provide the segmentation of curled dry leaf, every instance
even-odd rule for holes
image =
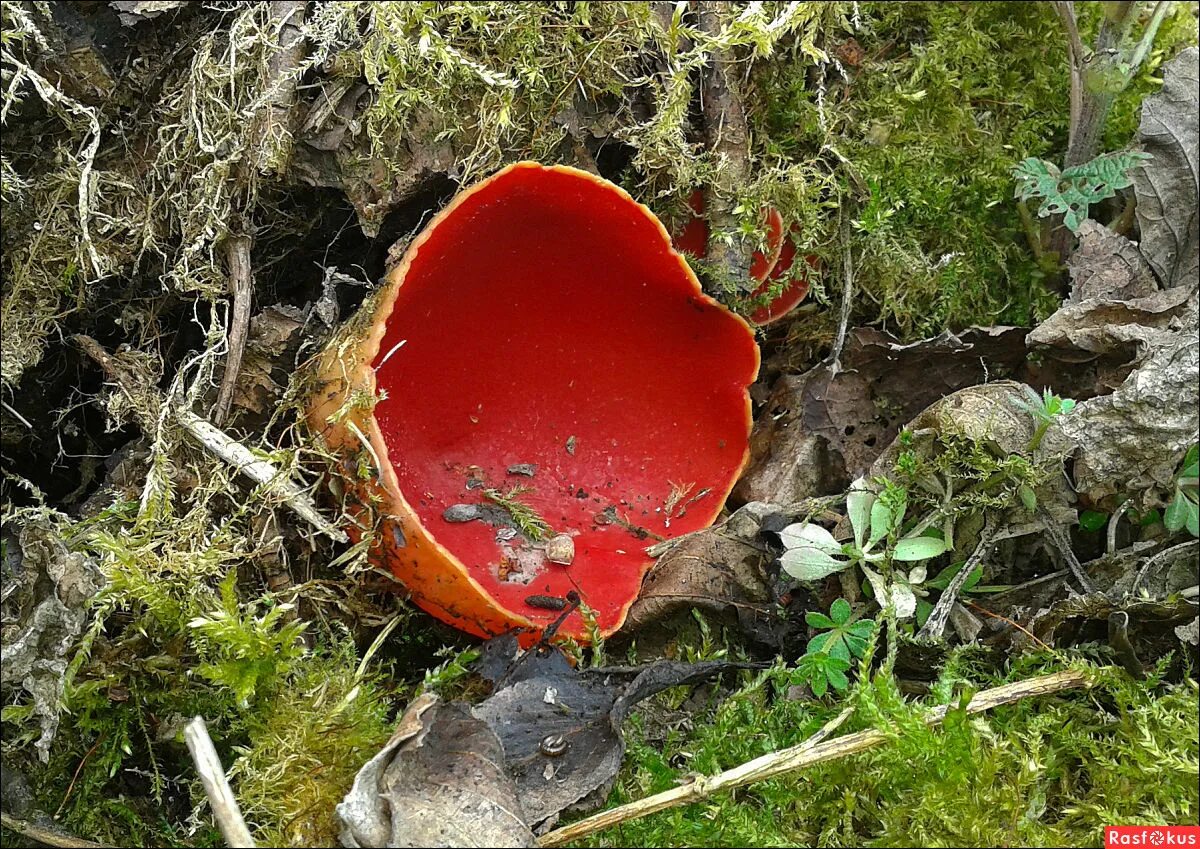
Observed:
[[[1141,233],[1141,250],[1165,287],[1194,288],[1200,280],[1198,201],[1200,166],[1198,162],[1198,110],[1196,93],[1198,85],[1198,49],[1192,46],[1163,67],[1163,89],[1144,101],[1138,137],[1143,149],[1154,157],[1133,174],[1137,203],[1136,212]]]
[[[436,696],[426,694],[417,698],[403,715],[391,740],[357,775],[351,791],[336,809],[343,826],[339,839],[345,847],[433,847],[437,846],[524,847],[535,845],[515,785],[504,766],[504,749],[493,731],[461,704],[439,702]]]

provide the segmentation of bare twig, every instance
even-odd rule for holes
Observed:
[[[942,637],[954,605],[967,579],[989,553],[999,528],[989,523],[983,527],[977,546],[974,551],[942,593],[924,625],[917,636],[923,639],[938,639]]]
[[[1128,593],[1129,597],[1135,595],[1137,590],[1148,574],[1153,565],[1182,550],[1200,545],[1200,540],[1193,539],[1167,548],[1147,559],[1139,570],[1130,586]]]
[[[711,66],[704,71],[701,90],[704,120],[708,148],[721,161],[726,185],[736,187],[749,183],[750,171],[749,131],[741,99],[737,89],[737,63],[733,48],[713,47]],[[752,281],[749,277],[750,251],[742,239],[736,237],[737,221],[728,203],[709,190],[706,205],[706,213],[712,232],[724,236],[709,240],[708,257],[740,286],[749,287]],[[723,33],[722,14],[730,14],[730,3],[701,1],[694,3],[700,30],[715,41],[720,41]]]
[[[595,815],[547,833],[538,839],[539,847],[558,846],[613,826],[673,807],[698,801],[724,790],[776,777],[780,775],[862,752],[893,739],[887,732],[871,729],[812,745],[809,741],[750,761],[732,769]],[[1065,671],[983,691],[977,694],[965,708],[967,714],[977,714],[1024,699],[1086,686],[1089,682],[1082,672]],[[938,725],[954,707],[946,704],[930,711],[925,720],[927,725]]]
[[[277,48],[269,59],[264,81],[264,88],[269,107],[261,113],[251,138],[259,144],[259,154],[256,166],[263,172],[282,173],[290,155],[292,137],[290,123],[298,85],[302,73],[307,46],[303,26],[307,3],[302,0],[277,0],[268,4],[269,27],[277,32]]]
[[[184,738],[203,785],[219,829],[230,847],[247,847],[254,848],[255,844],[247,828],[210,737],[203,719],[197,715],[184,727]]]
[[[1120,504],[1110,517],[1107,527],[1106,544],[1107,544],[1106,551],[1111,557],[1116,551],[1116,537],[1120,519],[1133,503],[1132,499],[1127,499]]]
[[[277,490],[291,509],[322,533],[339,542],[349,542],[347,535],[323,517],[310,497],[299,485],[285,475],[271,463],[255,456],[250,450],[216,427],[185,408],[176,408],[175,415],[177,420],[189,434],[205,448],[249,477],[266,488]]]
[[[249,325],[253,287],[253,278],[251,266],[251,239],[243,234],[228,237],[225,243],[225,250],[229,274],[229,286],[232,297],[231,315],[228,333],[228,347],[225,367],[212,416],[215,424],[219,426],[223,424],[229,412],[244,353]]]
[[[1082,110],[1082,83],[1084,49],[1077,25],[1073,2],[1069,0],[1057,0],[1052,4],[1066,32],[1070,72],[1070,107],[1069,130],[1073,137],[1079,124]]]
[[[93,842],[51,829],[20,819],[9,814],[0,812],[0,823],[3,827],[43,845],[53,847],[61,847],[65,849],[107,849],[111,845]]]
[[[843,252],[843,289],[838,328],[829,359],[829,370],[831,377],[836,375],[841,371],[840,358],[843,351],[850,321],[854,281],[853,263],[848,212],[843,211],[840,236]]]
[[[1095,593],[1096,589],[1074,552],[1069,539],[1056,521],[1044,508],[1039,511],[1047,534],[1066,562],[1072,574],[1079,582],[1085,594]]]

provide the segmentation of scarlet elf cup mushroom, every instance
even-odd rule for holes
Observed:
[[[463,191],[427,226],[354,321],[324,352],[308,413],[309,425],[340,459],[341,482],[355,501],[359,535],[373,528],[370,560],[403,583],[414,602],[441,620],[481,637],[519,629],[535,635],[561,615],[552,602],[574,590],[593,611],[602,634],[620,627],[651,563],[646,545],[711,525],[747,459],[751,421],[748,392],[760,360],[748,323],[702,293],[698,281],[655,216],[617,186],[581,170],[519,162]],[[587,640],[586,625],[577,611],[567,618],[558,633]]]

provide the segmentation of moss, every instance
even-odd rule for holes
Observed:
[[[905,705],[889,680],[857,689],[858,712],[843,730],[872,724],[895,732],[895,740],[863,754],[674,809],[597,834],[579,845],[608,846],[769,846],[802,845],[840,846],[1103,845],[1103,825],[1117,823],[1193,823],[1200,809],[1195,777],[1198,766],[1196,683],[1135,682],[1118,669],[1089,667],[1096,682],[1091,689],[1036,699],[972,718],[954,712],[942,726],[928,729],[920,719],[922,708]],[[610,805],[672,788],[691,771],[708,774],[806,739],[838,711],[836,706],[784,698],[792,673],[779,667],[759,677],[684,734],[672,733],[661,746],[637,739],[637,722],[627,761]],[[968,683],[945,676],[939,685],[980,688],[1060,668],[1063,661],[1032,657],[1018,663],[1000,678],[973,673]]]
[[[835,70],[826,71],[829,93],[822,105],[813,89],[811,65],[804,57],[764,64],[757,115],[768,149],[791,161],[820,155],[834,144],[865,186],[868,195],[853,217],[858,255],[856,323],[876,323],[909,339],[945,329],[1005,323],[1029,326],[1058,304],[1046,286],[1047,272],[1031,254],[1013,198],[1012,166],[1029,155],[1059,161],[1067,142],[1069,85],[1064,37],[1052,8],[1042,3],[863,3],[861,28],[836,35],[842,43],[852,36],[861,48],[861,64],[845,67],[846,84]],[[1157,66],[1195,35],[1194,17],[1181,6],[1162,30],[1154,53],[1116,104],[1106,140],[1109,150],[1129,142],[1143,96],[1154,89]],[[827,226],[808,235],[804,249],[825,257],[830,268],[840,269],[840,255],[828,249],[834,243]],[[1101,4],[1085,4],[1084,30],[1094,27]],[[835,273],[824,285],[841,288]]]

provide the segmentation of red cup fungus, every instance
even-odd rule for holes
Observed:
[[[791,235],[784,236],[782,218],[775,208],[767,208],[764,212],[766,228],[766,251],[755,251],[751,258],[749,276],[760,284],[750,295],[755,297],[765,294],[778,281],[790,278],[782,291],[766,305],[760,307],[748,316],[749,321],[756,326],[769,324],[783,317],[805,298],[809,290],[808,274],[791,274],[797,251]],[[699,257],[706,256],[709,232],[705,214],[704,192],[697,190],[689,197],[689,207],[693,214],[673,240],[677,248]],[[806,259],[810,269],[818,268],[818,260],[811,256]]]
[[[618,187],[584,171],[522,161],[461,192],[422,232],[346,332],[326,347],[307,419],[340,460],[340,481],[352,493],[361,529],[375,527],[368,558],[403,583],[415,603],[441,620],[480,637],[521,629],[529,640],[562,615],[568,593],[577,592],[605,636],[620,627],[652,561],[644,549],[656,541],[710,526],[748,458],[751,419],[748,387],[757,375],[759,352],[747,323],[707,296],[657,218]],[[558,633],[586,641],[590,634],[580,610],[568,615]]]

